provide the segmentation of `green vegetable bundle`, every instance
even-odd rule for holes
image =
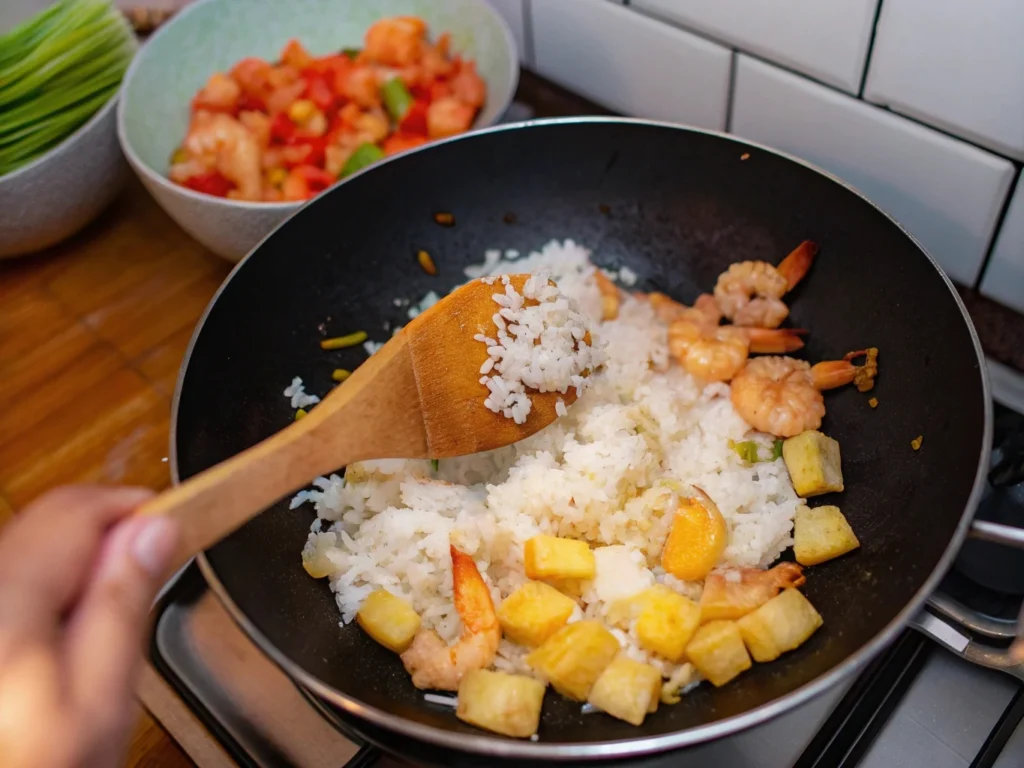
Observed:
[[[109,100],[117,90],[136,48],[134,35],[121,13],[107,0],[62,0],[0,37],[0,177],[26,164],[58,144],[73,133]]]

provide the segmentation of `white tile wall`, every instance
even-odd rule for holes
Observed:
[[[732,121],[733,132],[805,158],[847,180],[907,227],[953,278],[969,285],[975,281],[1013,175],[1013,165],[1008,161],[900,117],[741,54],[738,58]]]
[[[856,93],[860,86],[876,8],[877,0],[710,0],[632,0],[631,5],[679,23],[848,91]]]
[[[530,0],[535,66],[539,73],[558,83],[614,110],[630,115],[675,121],[715,129],[724,129],[727,106],[731,52],[698,36],[684,32],[613,3],[588,0]]]
[[[525,20],[525,0],[487,0],[504,18],[509,25],[515,37],[521,62],[529,65],[527,40]]]
[[[1024,313],[1024,176],[1016,183],[1016,189],[994,247],[993,253],[985,272],[980,288],[983,294],[1019,311]]]
[[[1024,160],[1024,0],[883,0],[864,97],[1011,156]]]

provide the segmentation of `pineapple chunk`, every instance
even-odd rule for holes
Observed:
[[[502,602],[498,611],[498,618],[505,636],[514,642],[531,647],[538,646],[565,624],[576,607],[576,603],[553,587],[540,582],[529,582],[518,589]]]
[[[526,663],[549,680],[556,690],[563,695],[579,701],[585,701],[593,684],[620,650],[619,641],[598,621],[577,621],[560,629],[526,657]]]
[[[396,653],[402,653],[408,648],[420,626],[420,618],[408,603],[383,589],[377,589],[366,598],[356,615],[357,622],[374,640]]]
[[[472,670],[465,674],[459,684],[456,717],[472,725],[511,737],[525,738],[534,735],[538,728],[546,685],[540,681],[530,677],[485,670]]]
[[[586,542],[576,540],[545,535],[537,535],[526,541],[524,552],[525,569],[528,577],[532,579],[593,579],[596,569],[594,556]]]
[[[801,507],[795,514],[794,550],[797,561],[806,566],[815,565],[840,556],[859,547],[859,542],[850,525],[838,507],[834,506],[823,506],[818,508]]]
[[[783,441],[783,457],[797,494],[805,498],[832,492],[839,492],[844,490],[841,468],[840,448],[838,442],[820,432],[814,431],[807,431]]]
[[[753,658],[759,662],[773,661],[786,651],[795,649],[808,639],[823,623],[822,617],[805,597],[796,588],[788,588],[737,622],[741,635]]]
[[[677,664],[684,656],[686,647],[700,624],[701,611],[698,604],[662,585],[657,585],[642,593],[644,602],[637,619],[635,629],[639,643],[644,649],[660,655]]]
[[[641,725],[647,714],[656,711],[659,702],[662,681],[660,672],[652,666],[633,660],[620,653],[605,669],[594,684],[587,699],[590,704],[617,718],[636,726]]]
[[[686,647],[686,656],[702,675],[717,687],[724,685],[753,665],[736,622],[720,620],[702,624]]]

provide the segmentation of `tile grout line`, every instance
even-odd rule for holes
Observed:
[[[979,267],[978,274],[972,286],[973,290],[979,290],[990,262],[993,256],[998,239],[1006,219],[1011,203],[1017,192],[1024,192],[1024,173],[1020,164],[1014,163],[1014,172],[997,216],[981,263]]]
[[[730,50],[730,63],[729,76],[727,86],[727,94],[725,124],[724,130],[728,133],[732,133],[732,127],[734,110],[735,94],[738,65],[738,50]]]
[[[530,68],[536,69],[535,47],[534,40],[532,0],[522,0],[523,23],[524,45],[524,54],[526,61]]]
[[[885,105],[866,100],[858,95],[757,53],[742,49],[733,49],[731,45],[722,40],[682,24],[631,5],[624,6],[636,13],[672,28],[680,30],[721,47],[732,50],[738,61],[738,56],[744,56],[765,65],[792,75],[802,80],[822,87],[834,93],[852,100],[874,110],[879,110],[958,142],[982,151],[989,155],[1009,162],[1019,167],[1023,161],[937,126],[933,125],[913,116],[896,111]]]
[[[857,98],[863,100],[875,43],[884,0],[877,0],[875,11],[865,55],[863,70],[859,87],[857,93]]]

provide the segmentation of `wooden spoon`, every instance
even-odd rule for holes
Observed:
[[[335,470],[356,461],[390,458],[447,458],[498,448],[528,437],[555,420],[557,399],[570,406],[576,399],[575,387],[563,394],[531,392],[532,409],[523,425],[490,410],[483,404],[489,392],[480,381],[480,369],[488,356],[486,346],[473,338],[477,333],[494,334],[493,314],[500,309],[491,297],[503,287],[475,280],[453,292],[413,320],[305,416],[269,438],[170,489],[140,508],[139,514],[172,516],[181,522],[182,535],[175,565],[180,565],[247,522],[282,497]],[[512,284],[521,293],[529,275],[510,276]]]

